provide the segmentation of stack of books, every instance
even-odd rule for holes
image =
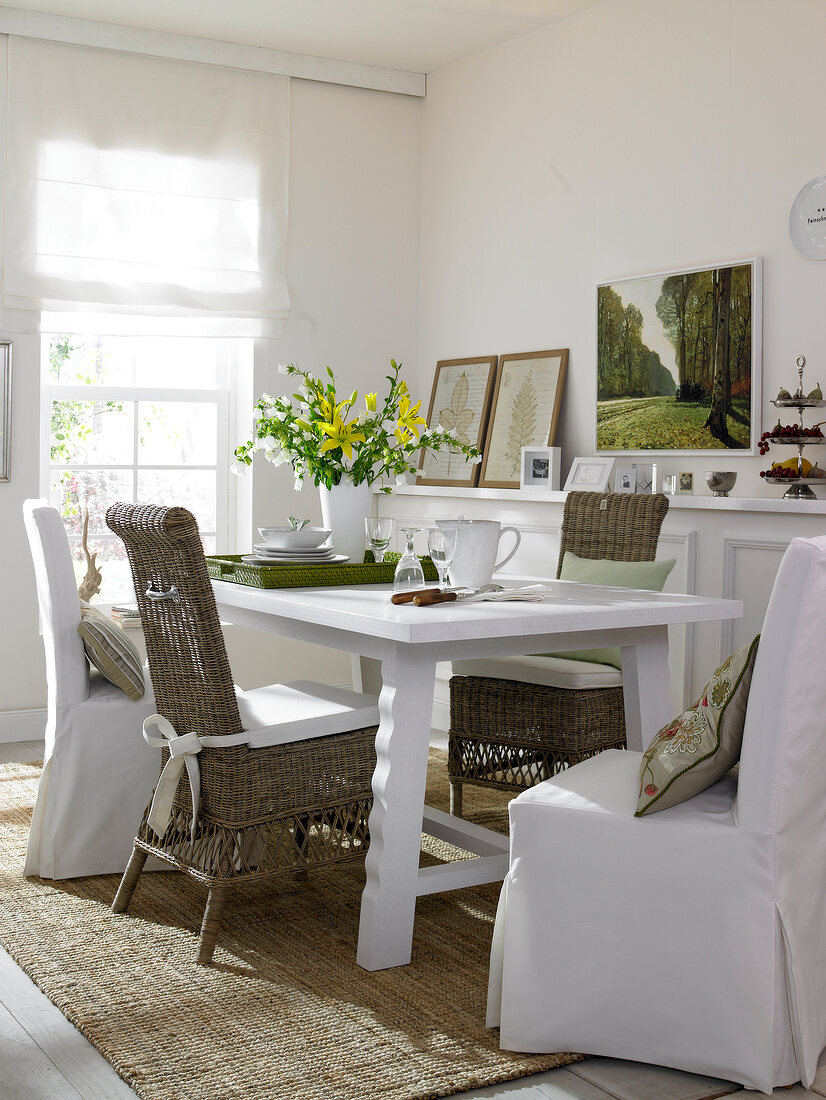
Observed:
[[[122,605],[124,606],[113,605],[111,609],[111,618],[124,629],[141,629],[141,621],[140,614],[136,605]]]

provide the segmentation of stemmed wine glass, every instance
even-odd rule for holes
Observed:
[[[422,529],[418,527],[404,527],[400,529],[406,540],[406,547],[396,567],[393,584],[395,593],[419,589],[424,587],[425,580],[422,565],[415,553],[414,546],[414,537]]]
[[[438,573],[439,587],[444,589],[448,584],[448,572],[452,564],[455,552],[457,533],[457,529],[453,527],[444,529],[436,528],[428,530],[428,544],[430,556]]]
[[[372,550],[375,563],[381,563],[384,559],[384,554],[391,540],[393,528],[393,519],[389,517],[365,517],[365,530],[370,549]]]

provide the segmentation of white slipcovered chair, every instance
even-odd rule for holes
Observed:
[[[688,802],[636,819],[640,753],[609,750],[522,794],[510,804],[511,863],[501,896],[492,952],[487,1023],[501,1026],[501,1047],[526,1052],[570,1050],[664,1065],[735,1081],[767,1093],[800,1080],[810,1086],[826,1041],[826,690],[822,650],[826,606],[826,538],[793,540],[782,561],[767,611],[751,684],[738,778],[731,773]]]
[[[143,699],[134,702],[100,675],[91,676],[79,630],[80,606],[67,536],[59,512],[44,500],[27,500],[22,507],[34,565],[46,663],[48,696],[45,755],[27,848],[24,874],[53,879],[122,872],[128,863],[134,838],[134,828],[152,794],[159,768],[160,751],[149,747],[142,737],[142,722],[156,709],[150,683]]]

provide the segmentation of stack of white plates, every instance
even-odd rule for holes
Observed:
[[[242,556],[242,560],[249,563],[274,565],[301,564],[339,564],[349,560],[346,555],[336,554],[333,547],[324,546],[316,548],[289,549],[275,547],[267,543],[254,545],[255,554]]]

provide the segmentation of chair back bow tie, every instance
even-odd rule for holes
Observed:
[[[203,747],[197,734],[192,732],[179,736],[170,722],[158,713],[148,717],[143,723],[143,737],[151,747],[170,749],[170,757],[162,771],[155,790],[147,820],[148,824],[159,837],[163,837],[170,820],[173,802],[182,770],[186,767],[190,787],[192,806],[191,838],[194,843],[200,796],[200,769],[197,757]]]

